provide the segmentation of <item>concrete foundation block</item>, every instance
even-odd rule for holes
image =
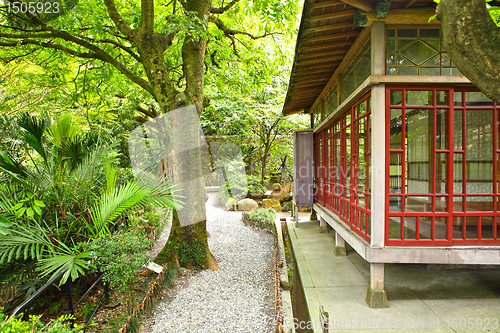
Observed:
[[[387,308],[389,307],[388,303],[387,294],[385,290],[375,290],[370,287],[368,287],[366,298],[366,301],[368,305],[372,308]]]
[[[346,248],[344,247],[339,246],[335,246],[334,248],[334,252],[335,256],[346,256]]]

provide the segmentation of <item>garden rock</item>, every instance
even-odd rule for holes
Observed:
[[[238,202],[238,210],[243,211],[250,211],[258,208],[258,205],[256,201],[252,199],[247,198]]]
[[[263,198],[262,203],[263,208],[272,208],[276,210],[277,210],[281,209],[281,205],[279,200],[271,199],[264,199]]]
[[[225,206],[225,210],[228,211],[235,211],[236,209],[236,201],[232,198],[230,198],[226,201]]]

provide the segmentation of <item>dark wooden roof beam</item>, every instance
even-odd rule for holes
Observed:
[[[342,11],[325,14],[313,16],[307,19],[307,22],[311,22],[321,20],[337,18],[352,17],[356,14],[356,10],[348,10],[346,11]]]
[[[350,48],[343,48],[339,49],[335,49],[327,51],[320,52],[306,53],[299,54],[298,59],[302,59],[310,57],[319,56],[329,55],[338,54],[342,54],[346,53],[349,49]]]
[[[294,76],[299,76],[316,75],[322,73],[333,73],[337,66],[336,64],[328,64],[321,67],[316,68],[312,69],[308,68],[296,68],[294,72]]]
[[[304,34],[330,30],[340,29],[349,27],[353,27],[353,22],[351,19],[350,21],[332,24],[329,24],[310,28],[304,29]]]
[[[326,57],[309,60],[300,61],[296,61],[296,65],[298,66],[302,66],[306,65],[322,63],[332,63],[336,62],[340,63],[340,62],[343,58],[343,56],[340,56],[336,55],[338,56]]]
[[[403,6],[404,9],[409,8],[412,4],[416,2],[416,0],[409,0],[405,2]]]
[[[289,100],[303,99],[308,97],[312,97],[313,99],[312,103],[313,102],[321,91],[323,86],[321,86],[317,88],[305,89],[296,88],[295,90],[299,90],[301,92],[294,92],[292,96]]]
[[[329,1],[317,2],[307,7],[309,9],[323,8],[325,7],[332,6],[336,5],[343,4],[343,2],[339,0],[331,0]]]
[[[311,83],[297,84],[292,86],[297,89],[298,88],[307,88],[319,86],[323,87],[326,83],[327,82],[322,82],[318,83]]]
[[[359,31],[351,31],[349,32],[340,33],[334,34],[330,34],[321,36],[306,38],[302,39],[300,44],[299,46],[303,45],[304,43],[318,41],[334,39],[347,37],[356,36],[359,34]]]
[[[304,51],[316,50],[324,48],[335,47],[340,46],[344,46],[348,45],[348,46],[352,45],[353,41],[354,40],[348,40],[344,41],[336,42],[331,43],[319,44],[308,46],[301,47],[299,50],[299,54],[300,53]]]
[[[295,84],[310,83],[314,82],[318,82],[329,81],[331,76],[314,76],[314,75],[311,77],[302,78],[299,80],[294,80],[290,81],[290,84],[294,85]]]
[[[365,12],[369,12],[373,11],[374,7],[373,6],[369,1],[361,0],[343,0],[341,1],[353,7]]]

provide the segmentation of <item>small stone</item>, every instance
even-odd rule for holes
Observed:
[[[263,208],[272,208],[276,210],[277,210],[281,209],[281,205],[279,201],[280,200],[268,199],[264,199],[263,198],[262,203]]]
[[[232,211],[236,210],[236,201],[232,198],[230,198],[226,201],[225,206],[225,210],[228,211]]]
[[[240,200],[238,203],[238,209],[242,211],[250,211],[258,208],[258,205],[256,201],[252,199],[246,198],[247,199]]]

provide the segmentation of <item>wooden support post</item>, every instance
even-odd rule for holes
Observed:
[[[384,248],[385,230],[385,170],[386,166],[385,159],[385,151],[386,147],[385,136],[386,121],[385,120],[386,109],[385,102],[385,84],[377,84],[372,87],[371,97],[372,99],[372,146],[373,148],[371,160],[371,193],[376,195],[371,196],[372,203],[371,222],[371,247]],[[387,295],[384,289],[384,263],[370,263],[370,285],[367,291],[366,301],[371,308],[384,308],[388,307]],[[384,22],[374,22],[371,31],[371,55],[372,75],[385,75],[385,27]]]
[[[327,232],[327,224],[326,220],[325,220],[321,217],[319,217],[320,225],[319,231],[320,233]]]
[[[293,206],[294,213],[295,227],[299,227],[299,222],[298,211],[298,207],[295,203]]]
[[[371,308],[388,308],[388,301],[386,292],[384,289],[384,263],[370,263],[370,285],[368,289],[366,297],[366,301]]]
[[[386,166],[385,159],[385,151],[386,147],[385,138],[385,84],[377,84],[372,87],[371,95],[372,101],[372,122],[371,126],[372,130],[372,145],[373,149],[371,157],[371,193],[376,195],[371,196],[372,203],[371,220],[371,247],[384,247],[385,227],[385,170]],[[375,22],[371,30],[372,34],[371,40],[372,44],[372,74],[379,75],[385,71],[385,28],[383,22]]]
[[[334,254],[337,256],[345,256],[346,254],[345,241],[336,230],[335,233],[335,243]]]

